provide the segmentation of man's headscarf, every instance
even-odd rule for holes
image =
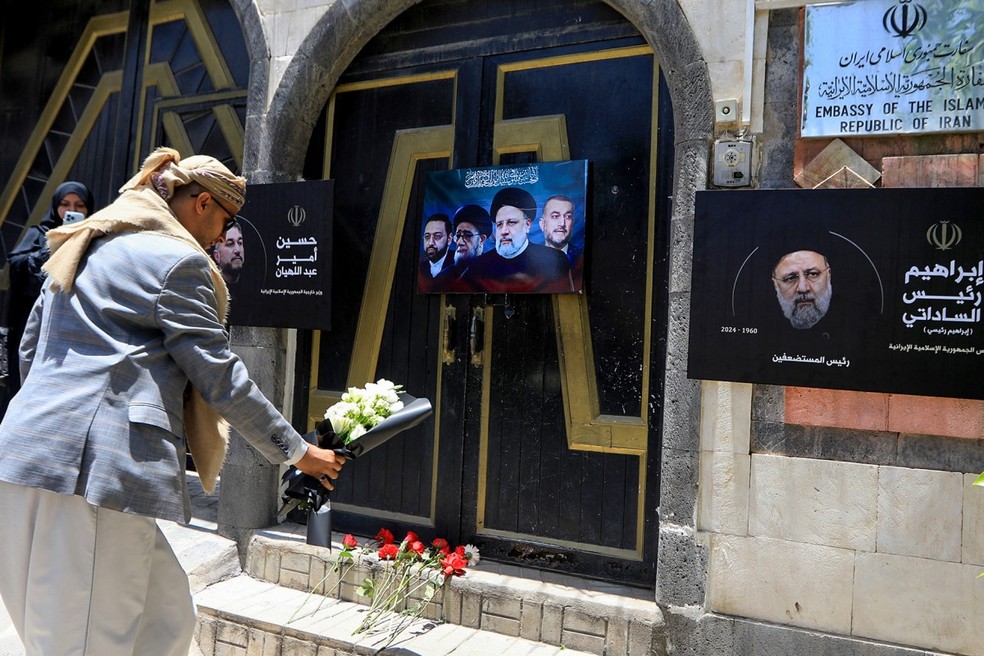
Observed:
[[[196,155],[182,160],[178,152],[170,148],[160,147],[155,150],[144,162],[139,173],[132,178],[120,189],[120,193],[150,183],[164,200],[168,201],[173,197],[175,187],[196,182],[213,194],[232,204],[238,212],[245,202],[246,188],[246,178],[237,176],[218,160],[210,156]]]
[[[53,290],[71,291],[77,266],[92,240],[110,234],[132,231],[152,231],[183,240],[204,253],[204,249],[179,222],[167,204],[173,196],[175,188],[196,182],[208,191],[234,205],[237,211],[245,203],[246,179],[234,174],[218,160],[209,156],[195,155],[182,161],[179,153],[172,148],[159,147],[145,159],[139,172],[120,189],[121,195],[112,204],[82,221],[50,230],[47,235],[51,258],[44,268],[52,282]],[[220,316],[224,318],[227,291],[216,266],[213,277],[218,279],[217,290]],[[205,253],[211,263],[212,258]]]

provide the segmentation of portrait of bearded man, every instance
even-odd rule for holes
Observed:
[[[785,254],[777,263],[773,271],[772,280],[783,315],[789,320],[792,327],[800,330],[813,328],[826,315],[829,309],[832,295],[831,270],[830,264],[825,256],[815,251],[803,250]]]

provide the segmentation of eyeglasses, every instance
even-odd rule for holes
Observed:
[[[469,240],[479,235],[479,233],[475,233],[468,231],[459,231],[453,234],[456,241],[464,239]]]
[[[212,197],[212,199],[226,214],[229,218],[224,222],[223,229],[223,233],[227,232],[237,225],[241,217],[230,212],[220,203]],[[201,194],[200,193],[193,194],[189,197],[195,198]]]
[[[830,269],[829,266],[821,270],[819,269],[810,269],[800,272],[791,273],[779,278],[773,278],[786,287],[791,287],[797,284],[801,276],[808,282],[812,283],[818,280],[822,274]]]
[[[228,211],[222,204],[217,201],[215,201],[218,206],[224,211],[229,218],[225,222],[223,228],[223,232],[227,232],[238,225],[238,222],[240,217]]]

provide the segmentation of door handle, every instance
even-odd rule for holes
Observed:
[[[484,308],[480,307],[473,308],[469,331],[469,341],[471,360],[472,365],[478,367],[482,366],[483,362],[484,332]]]
[[[454,305],[445,305],[443,315],[442,339],[443,347],[443,355],[442,360],[444,364],[452,364],[455,359],[456,311]]]

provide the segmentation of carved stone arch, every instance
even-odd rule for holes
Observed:
[[[285,73],[264,115],[255,115],[248,110],[246,120],[255,119],[261,124],[262,143],[257,145],[248,161],[255,165],[252,169],[259,179],[266,182],[297,180],[301,173],[308,144],[318,117],[340,77],[371,38],[404,11],[417,4],[420,0],[353,0],[349,2],[333,2],[312,28],[299,47]]]
[[[269,69],[270,53],[255,13],[255,5],[249,0],[233,0],[243,26],[252,60],[248,121],[257,120],[262,143],[252,142],[246,161],[252,164],[250,170],[262,177],[292,179],[300,174],[310,136],[319,114],[342,74],[369,40],[392,20],[420,0],[356,0],[332,3],[299,47],[275,92],[269,106],[265,107],[263,91]],[[647,4],[635,0],[604,0],[631,21],[655,51],[668,84],[674,110],[676,142],[700,141],[705,149],[712,133],[713,106],[707,69],[694,34],[679,4],[674,0],[656,0]],[[695,189],[704,181],[691,179],[687,185],[674,184],[674,195]],[[678,169],[677,178],[682,173],[693,174],[693,168]]]
[[[229,0],[239,22],[250,60],[249,83],[247,94],[247,112],[245,130],[247,137],[244,143],[243,170],[254,173],[250,178],[257,182],[266,182],[255,177],[259,152],[266,139],[262,138],[264,129],[263,122],[266,112],[266,104],[268,83],[272,58],[271,51],[256,3],[252,0]]]

